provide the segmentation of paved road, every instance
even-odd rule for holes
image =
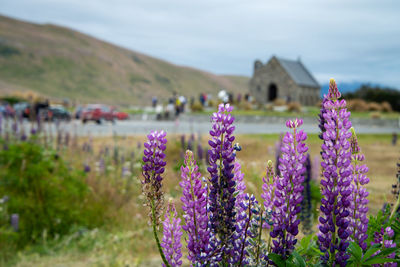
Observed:
[[[119,121],[114,124],[108,123],[107,122],[100,125],[93,123],[82,124],[79,120],[68,124],[61,124],[61,128],[68,129],[73,132],[75,128],[79,136],[84,136],[89,134],[93,136],[108,136],[114,133],[118,135],[127,135],[146,134],[152,130],[164,130],[171,134],[192,133],[200,133],[205,134],[209,131],[211,126],[210,122],[200,121],[196,122],[192,121],[181,121],[177,122],[173,121],[150,121],[134,120],[130,121]],[[253,122],[249,123],[243,122],[239,122],[235,124],[236,126],[235,134],[245,134],[280,133],[286,131],[286,127],[281,123],[257,123]],[[400,132],[400,128],[396,127],[384,126],[354,125],[357,133],[371,133],[378,134]],[[314,124],[305,124],[302,128],[308,133],[318,133],[319,129],[316,123]]]

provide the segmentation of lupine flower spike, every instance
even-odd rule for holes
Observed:
[[[150,220],[153,227],[153,233],[156,240],[159,251],[165,265],[170,266],[161,248],[159,239],[157,233],[157,229],[160,222],[160,216],[163,209],[163,193],[161,189],[162,185],[162,175],[164,172],[166,163],[165,160],[165,156],[164,152],[166,148],[167,139],[165,138],[166,134],[164,131],[152,131],[147,137],[148,141],[144,143],[144,151],[142,173],[144,180],[142,180],[142,190],[147,200],[146,204],[150,210]]]
[[[321,113],[324,121],[322,136],[323,140],[322,149],[322,160],[321,164],[323,175],[321,182],[322,201],[321,201],[319,223],[320,221],[318,237],[320,249],[324,254],[321,259],[327,265],[345,266],[349,255],[346,251],[349,244],[348,240],[349,236],[348,227],[350,222],[351,186],[352,169],[351,164],[351,148],[348,140],[351,136],[350,130],[352,122],[349,121],[350,113],[346,110],[346,100],[339,100],[340,94],[337,88],[335,80],[331,79],[329,89],[329,94],[325,98],[323,102],[323,109],[326,111]]]
[[[182,208],[184,212],[183,218],[185,219],[185,225],[183,225],[183,229],[187,232],[188,236],[187,246],[188,248],[188,259],[194,264],[204,264],[205,258],[209,251],[209,242],[210,234],[208,228],[206,189],[201,180],[201,174],[197,165],[193,157],[193,152],[188,150],[185,157],[184,164],[181,168],[181,175],[182,181],[179,183],[183,190],[183,195],[181,199],[183,205]]]
[[[174,267],[182,265],[181,257],[182,257],[181,249],[182,245],[181,244],[181,240],[182,232],[180,222],[181,224],[181,219],[177,215],[175,207],[172,203],[169,203],[168,207],[165,214],[165,218],[163,222],[163,238],[161,244],[162,249],[167,260],[170,266]],[[167,266],[164,262],[163,267]]]
[[[302,195],[303,188],[302,184],[304,180],[303,174],[305,170],[304,164],[306,160],[306,154],[308,147],[304,144],[307,137],[306,133],[302,130],[297,130],[304,122],[300,119],[286,121],[287,128],[293,129],[293,133],[287,132],[282,141],[282,153],[280,159],[279,169],[282,175],[276,180],[275,201],[274,199],[275,210],[273,217],[274,222],[273,229],[270,233],[270,237],[274,238],[272,251],[277,254],[281,255],[283,258],[287,258],[290,254],[297,242],[296,236],[299,232],[298,227],[300,220],[296,217],[301,210],[300,204],[303,198]]]
[[[208,141],[211,148],[208,152],[209,154],[209,164],[208,171],[210,174],[210,191],[209,195],[210,205],[210,214],[211,230],[218,238],[223,260],[226,264],[228,258],[233,255],[233,241],[231,238],[235,231],[235,187],[236,185],[233,172],[235,157],[233,142],[236,138],[232,135],[235,128],[232,124],[235,118],[231,115],[233,108],[228,104],[220,104],[218,108],[218,112],[213,114],[212,119],[213,124],[210,133],[212,139]]]
[[[368,201],[367,197],[369,194],[365,187],[368,184],[369,180],[366,175],[368,171],[368,167],[364,164],[362,164],[365,158],[363,154],[359,153],[361,152],[358,142],[357,137],[355,133],[354,128],[351,128],[352,136],[350,141],[352,153],[352,160],[353,164],[352,169],[353,188],[351,198],[352,200],[350,208],[351,208],[351,216],[352,216],[350,225],[351,237],[352,240],[358,243],[363,250],[367,249],[367,245],[365,241],[368,237],[366,233],[367,231],[369,221],[367,216],[368,208]]]

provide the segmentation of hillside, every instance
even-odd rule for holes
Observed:
[[[29,23],[2,16],[0,16],[0,93],[31,90],[52,98],[63,99],[80,102],[91,102],[100,101],[116,104],[130,104],[141,105],[150,103],[151,97],[155,95],[166,100],[174,91],[189,96],[197,96],[201,92],[215,93],[221,89],[233,92],[247,92],[248,77],[232,76],[220,76],[191,68],[179,66],[136,52],[125,49],[67,28],[48,24],[42,25]]]

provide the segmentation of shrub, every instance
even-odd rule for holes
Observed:
[[[372,102],[368,103],[368,110],[371,111],[382,111],[382,108],[380,104],[375,102]]]
[[[287,105],[288,111],[293,112],[300,112],[301,110],[301,104],[298,102],[292,102]]]
[[[9,195],[8,210],[9,214],[19,214],[18,246],[22,247],[28,243],[37,241],[42,235],[45,230],[48,237],[51,237],[67,233],[72,225],[88,225],[89,223],[91,214],[85,206],[86,195],[89,191],[80,174],[72,169],[68,169],[62,160],[55,152],[47,151],[39,145],[31,142],[20,142],[22,143],[9,144],[7,150],[0,151],[0,195]]]
[[[364,100],[360,99],[352,99],[347,102],[348,104],[349,110],[354,111],[363,112],[368,111],[368,105]]]
[[[195,112],[203,111],[203,107],[199,101],[195,101],[191,106],[191,110]]]
[[[277,106],[282,106],[286,105],[286,101],[283,99],[278,98],[274,100],[274,105]]]
[[[388,102],[386,101],[381,103],[381,107],[383,112],[392,112],[393,110],[391,104]]]

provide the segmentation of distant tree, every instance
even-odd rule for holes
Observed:
[[[400,111],[400,90],[392,88],[376,86],[372,86],[369,84],[363,84],[358,90],[344,94],[344,99],[362,99],[368,102],[374,102],[381,103],[386,102],[390,103],[392,109],[396,111]]]

